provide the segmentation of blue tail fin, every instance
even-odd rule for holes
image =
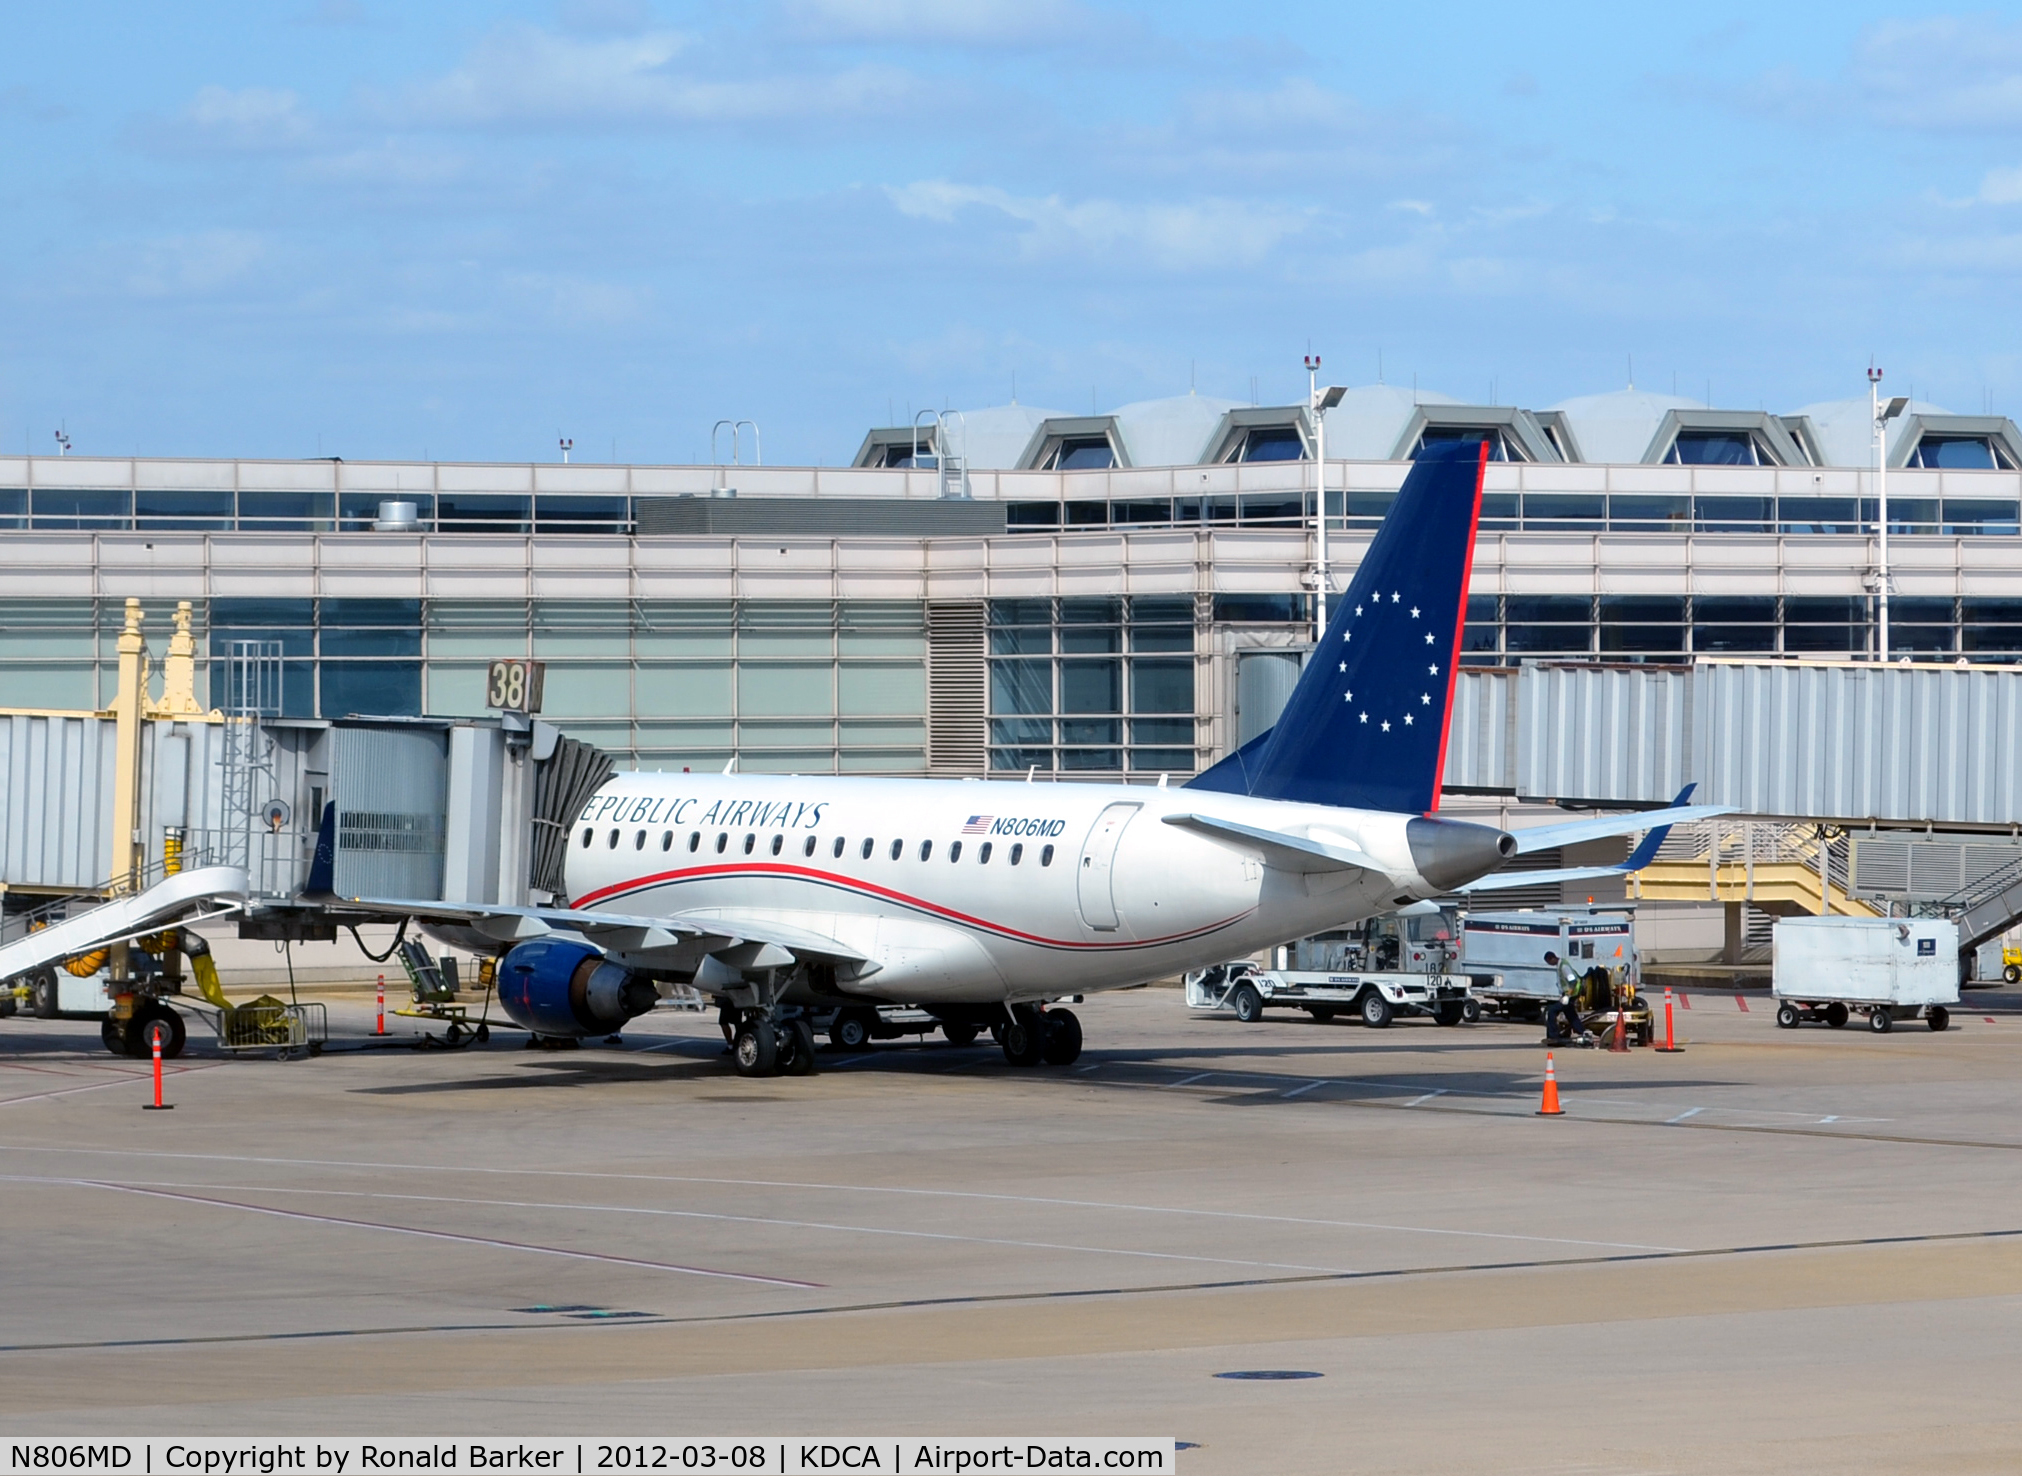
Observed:
[[[1670,832],[1671,826],[1667,824],[1650,829],[1637,849],[1626,859],[1621,868],[1624,872],[1638,871],[1651,864]],[[1673,808],[1685,805],[1696,786],[1696,782],[1688,782],[1670,804]]]
[[[1190,782],[1191,787],[1283,800],[1423,814],[1437,807],[1486,459],[1484,443],[1460,442],[1427,446],[1414,464],[1273,730]]]
[[[326,803],[319,821],[316,845],[302,895],[313,897],[326,897],[334,892],[335,829],[336,821],[335,802]]]

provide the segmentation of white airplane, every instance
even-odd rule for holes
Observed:
[[[1435,816],[1486,454],[1464,445],[1432,448],[1416,463],[1274,729],[1181,787],[636,772],[615,775],[583,809],[569,842],[566,907],[504,907],[329,897],[331,807],[306,899],[376,917],[411,916],[442,941],[498,954],[498,1003],[516,1023],[543,1037],[606,1036],[654,1005],[662,984],[689,984],[721,1005],[737,1071],[750,1076],[814,1069],[809,1011],[903,1003],[931,1011],[957,1040],[991,1026],[1011,1064],[1071,1063],[1082,1049],[1077,1018],[1049,1001],[1161,979],[1449,892],[1485,877],[1521,850],[1640,830],[1722,810],[1688,806],[1512,833]]]

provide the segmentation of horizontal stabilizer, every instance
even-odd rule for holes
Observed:
[[[1261,829],[1214,817],[1195,814],[1176,814],[1163,817],[1165,823],[1261,850],[1274,868],[1297,873],[1360,870],[1389,874],[1375,860],[1357,848]]]
[[[1735,807],[1714,805],[1685,805],[1684,801],[1696,786],[1688,783],[1669,807],[1552,825],[1514,830],[1519,854],[1645,831],[1667,833],[1671,825],[1736,813]],[[1650,859],[1646,858],[1633,869],[1638,869]],[[1658,845],[1662,843],[1663,834],[1658,834]]]

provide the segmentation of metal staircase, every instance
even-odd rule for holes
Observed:
[[[1880,916],[1881,909],[1849,893],[1850,852],[1845,835],[1821,835],[1817,825],[1723,817],[1674,827],[1651,864],[1629,878],[1629,896],[1641,900],[1746,903],[1762,913],[1785,916],[1809,915]]]

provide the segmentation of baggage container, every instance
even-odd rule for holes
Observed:
[[[1896,1022],[1923,1017],[1931,1030],[1944,1031],[1949,1021],[1949,1007],[1958,1004],[1960,980],[1959,931],[1955,921],[1941,918],[1865,918],[1828,916],[1779,919],[1773,927],[1773,994],[1779,1002],[1776,1021],[1783,1029],[1814,1022],[1842,1028],[1855,1013],[1865,1015],[1873,1032],[1888,1032]]]

